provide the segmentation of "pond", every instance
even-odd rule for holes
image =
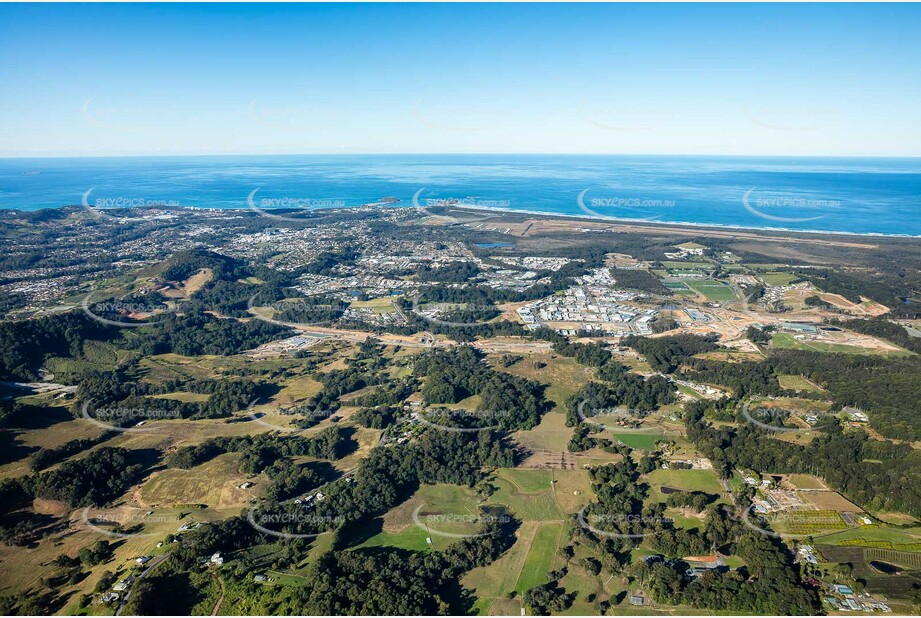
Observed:
[[[874,560],[869,563],[872,568],[882,573],[890,575],[897,575],[903,572],[901,568],[891,564],[884,562]]]

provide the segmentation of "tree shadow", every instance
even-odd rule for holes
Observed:
[[[22,443],[20,432],[12,430],[0,430],[0,466],[24,459],[33,453],[41,449],[37,447],[27,446]]]

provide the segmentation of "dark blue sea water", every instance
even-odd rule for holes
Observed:
[[[254,202],[267,208],[288,204],[300,207],[356,206],[389,197],[400,198],[400,205],[412,205],[414,195],[422,206],[456,198],[474,206],[560,214],[741,227],[921,236],[921,159],[644,156],[502,155],[336,155],[332,156],[259,156],[23,159],[0,159],[0,208],[31,210],[80,204],[84,197],[91,207],[166,202],[188,207],[247,208],[247,199],[255,189]]]

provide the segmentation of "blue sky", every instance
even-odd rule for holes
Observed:
[[[298,153],[588,153],[921,156],[921,6],[833,4],[711,5],[510,4],[156,5],[4,5],[0,8],[0,156]]]

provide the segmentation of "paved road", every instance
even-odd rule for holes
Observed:
[[[147,568],[138,576],[121,601],[115,615],[121,615],[124,607],[129,599],[133,590],[133,588],[137,583],[139,581],[148,575],[152,570],[169,557],[170,553],[168,550],[167,552],[151,560],[148,564]]]

